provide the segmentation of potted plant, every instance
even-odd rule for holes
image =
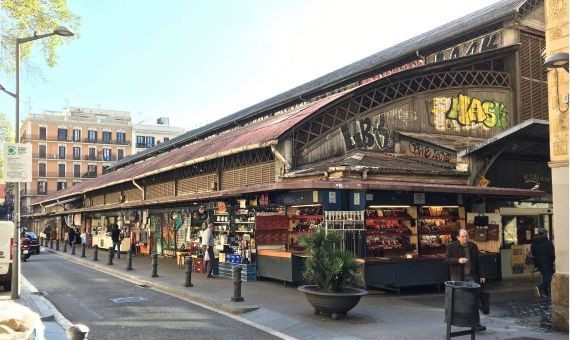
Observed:
[[[323,227],[318,227],[314,234],[300,238],[300,243],[307,248],[309,255],[304,272],[305,279],[312,284],[298,287],[305,295],[310,304],[314,307],[316,316],[320,313],[330,315],[335,320],[344,315],[357,304],[362,296],[366,295],[367,291],[356,287],[361,280],[358,272],[360,265],[353,253],[337,249],[335,246],[340,244],[344,239],[341,233],[333,231],[325,231]]]

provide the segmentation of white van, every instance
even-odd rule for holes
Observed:
[[[0,221],[0,285],[3,286],[5,291],[11,290],[11,276],[13,256],[13,245],[14,241],[15,241],[13,237],[14,225],[12,221]]]

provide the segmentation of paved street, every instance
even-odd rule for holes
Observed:
[[[275,337],[255,328],[225,316],[150,289],[139,287],[133,284],[48,254],[44,253],[23,264],[22,271],[23,275],[58,308],[61,313],[73,323],[84,323],[91,328],[89,339],[189,339],[225,339],[229,338],[240,339],[271,339]]]

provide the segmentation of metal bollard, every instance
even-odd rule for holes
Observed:
[[[43,246],[44,244],[44,238],[42,237],[40,237],[40,246]]]
[[[108,250],[108,261],[107,265],[113,265],[114,249],[113,247],[109,247]]]
[[[82,249],[81,256],[83,258],[87,256],[85,254],[86,250],[86,245],[84,242],[82,245]]]
[[[98,245],[94,245],[94,252],[93,261],[98,261],[98,247],[99,249]]]
[[[88,334],[90,329],[85,325],[81,324],[77,324],[70,327],[66,330],[67,339],[70,340],[83,340],[88,338]]]
[[[132,255],[132,251],[130,247],[127,254],[128,258],[128,262],[126,270],[128,271],[133,270],[132,265],[133,256]]]
[[[156,252],[153,252],[151,255],[152,274],[151,276],[154,277],[158,277],[157,270],[158,263],[157,258],[158,257]]]
[[[64,243],[63,252],[67,252],[67,243],[64,239]]]
[[[56,251],[59,251],[60,249],[59,239],[56,239]]]
[[[53,239],[51,239],[50,242],[49,248],[52,249],[53,249]]]
[[[193,285],[191,281],[192,265],[192,259],[189,255],[188,257],[186,257],[184,262],[185,264],[185,280],[184,287],[193,287]]]
[[[120,249],[121,245],[119,242],[117,245],[118,250],[116,251],[117,259],[120,259],[121,252]]]
[[[231,297],[231,301],[236,302],[242,302],[245,300],[244,299],[241,295],[241,282],[242,284],[241,275],[242,268],[238,265],[233,267],[232,272],[233,277],[234,281],[234,296]]]
[[[71,249],[71,255],[75,255],[75,242],[72,242]]]

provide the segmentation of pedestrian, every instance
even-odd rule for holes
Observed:
[[[472,283],[483,284],[485,283],[485,278],[479,257],[479,251],[477,245],[469,240],[468,230],[460,229],[456,241],[449,243],[446,250],[446,258],[445,262],[450,266],[450,277],[452,281],[463,281]],[[480,324],[474,328],[478,331],[485,331],[486,327]]]
[[[206,278],[214,278],[213,273],[214,253],[213,249],[215,244],[214,232],[214,228],[215,228],[214,224],[210,223],[207,228],[203,231],[202,236],[202,246],[204,254],[204,262],[207,269],[206,274]]]
[[[546,230],[543,228],[538,228],[538,234],[531,240],[531,252],[535,266],[540,272],[542,276],[542,280],[539,287],[535,287],[535,292],[538,297],[549,297],[552,277],[555,271],[554,268],[555,255],[553,243],[548,238]]]
[[[120,251],[120,233],[121,235],[119,228],[117,224],[113,224],[113,226],[111,232],[111,237],[113,245],[113,249],[117,251]]]
[[[51,234],[52,230],[50,225],[48,224],[47,224],[44,229],[43,232],[45,235],[46,240],[49,241],[51,238]]]
[[[81,244],[82,236],[83,236],[80,231],[79,227],[76,227],[75,230],[75,244]]]
[[[71,246],[75,240],[75,229],[73,227],[69,227],[68,234],[68,244]]]

